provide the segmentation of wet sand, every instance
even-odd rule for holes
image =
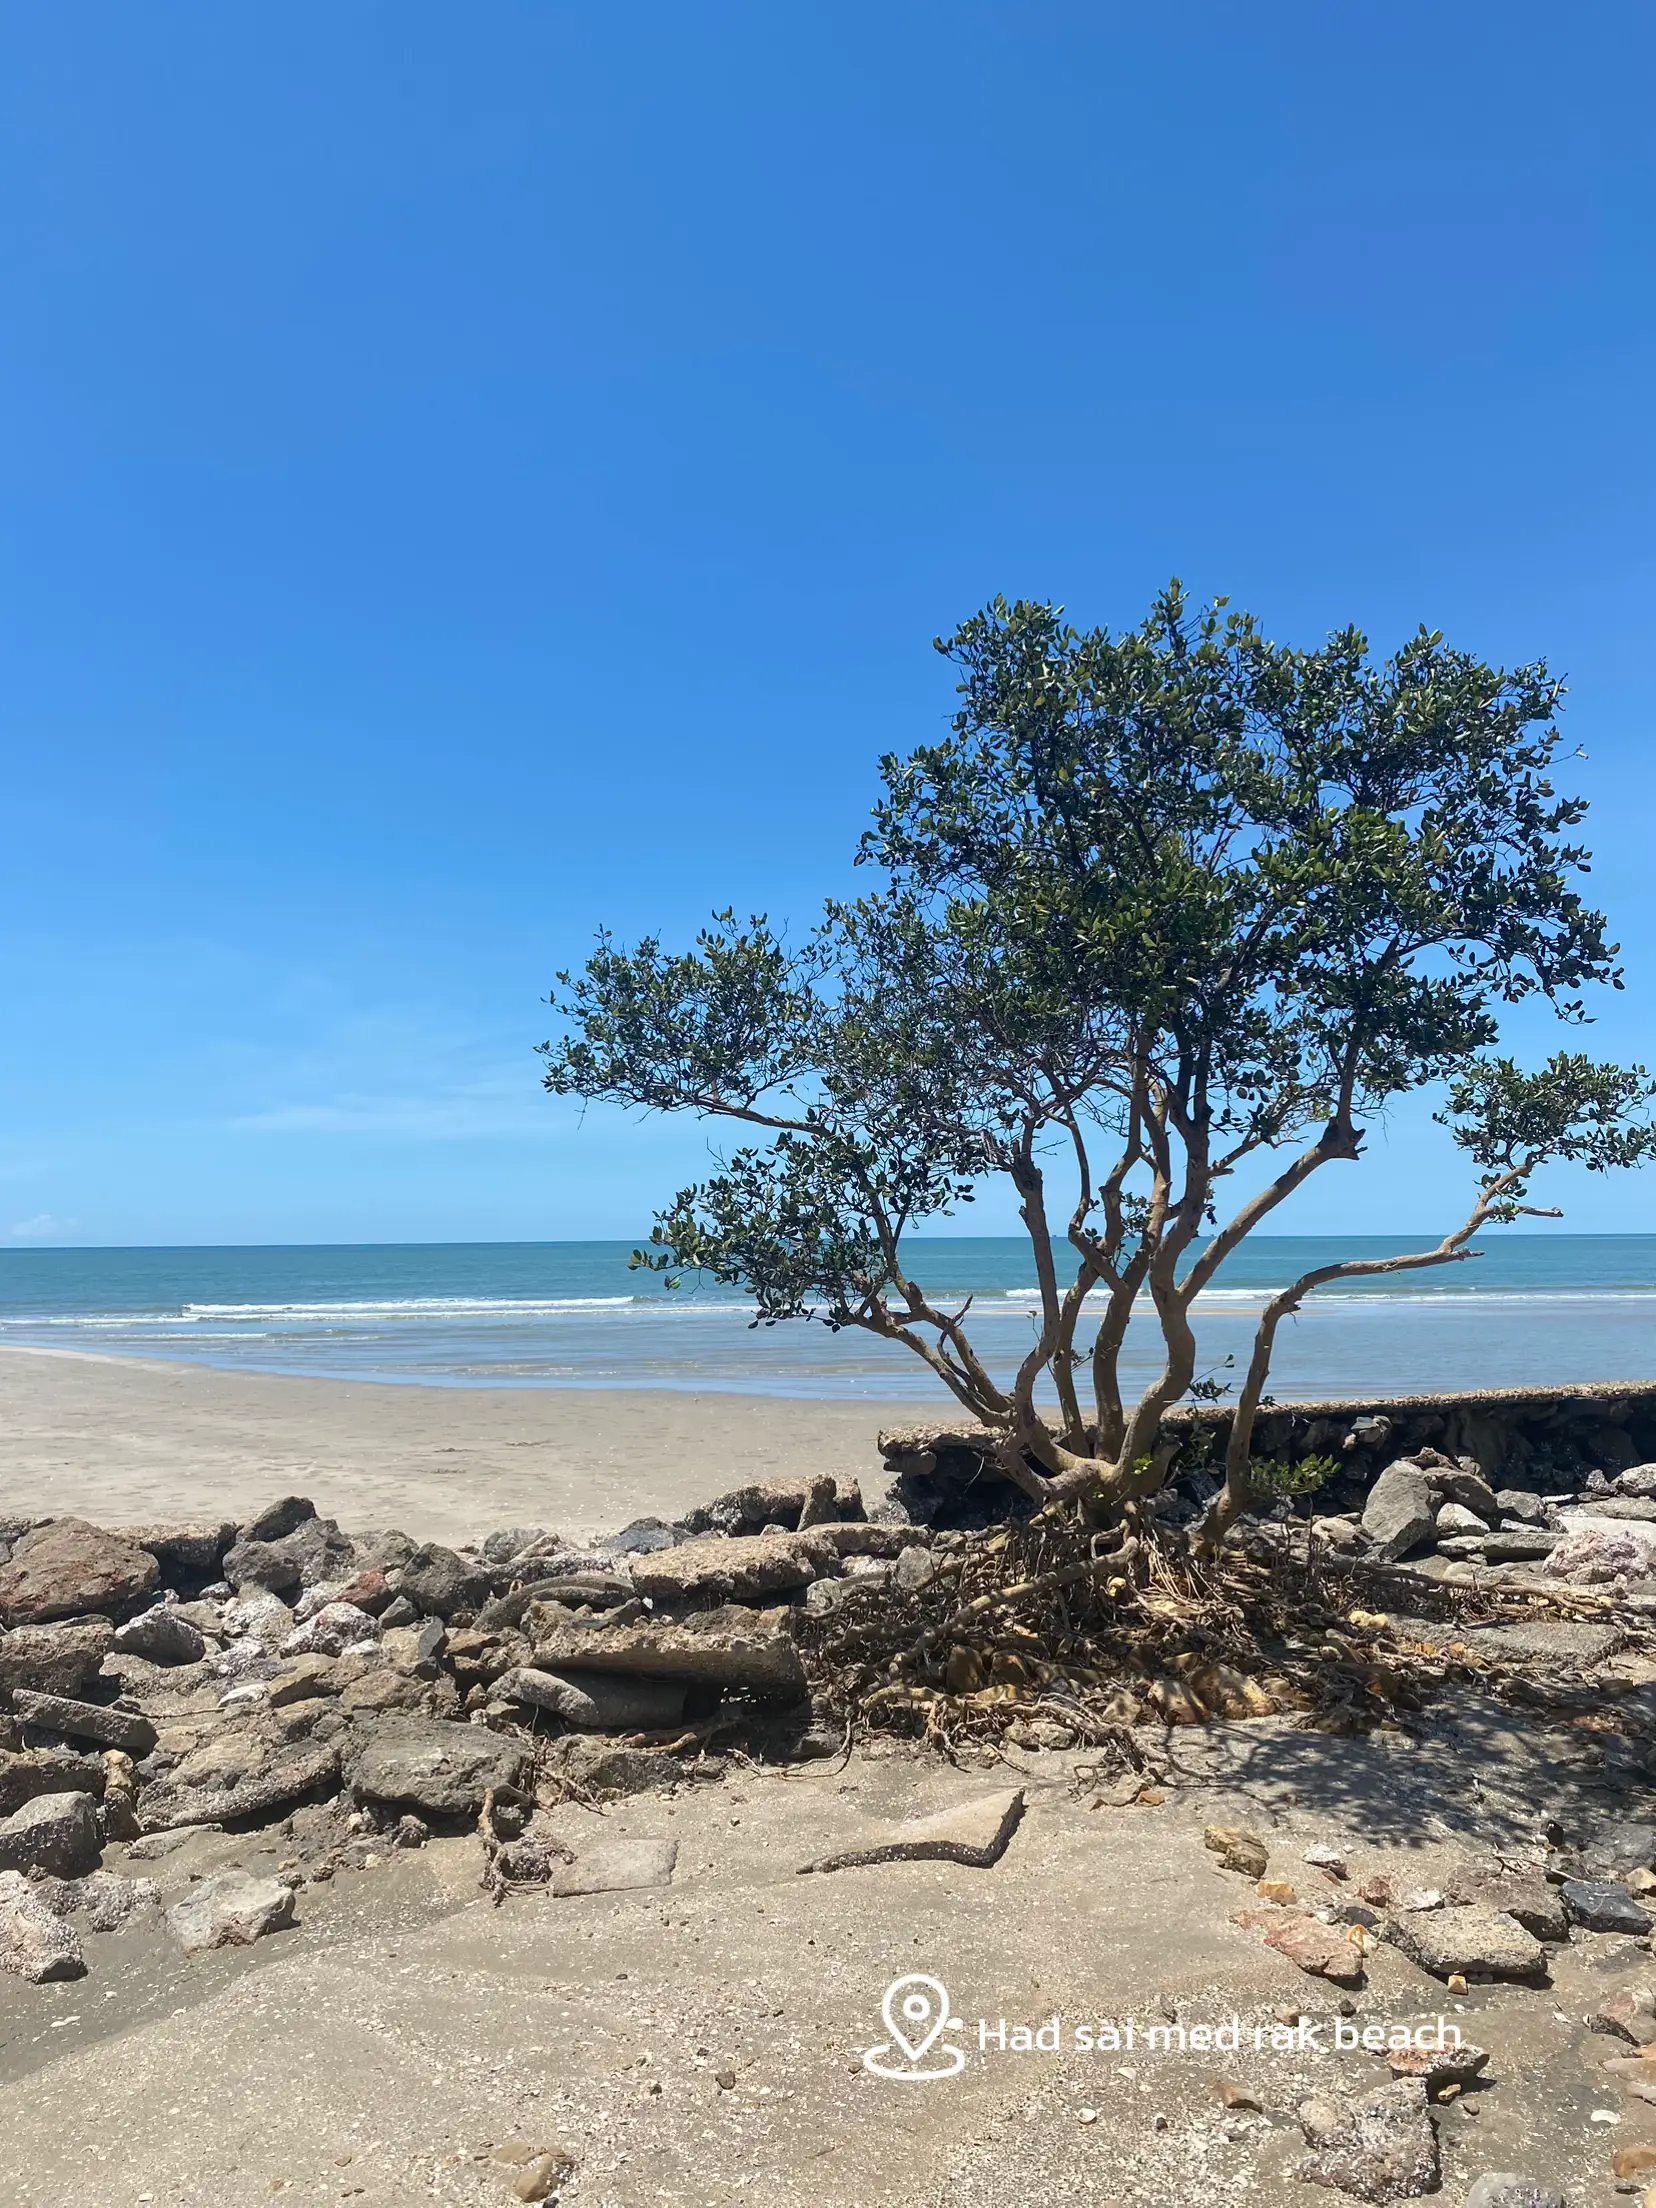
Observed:
[[[852,1475],[875,1485],[882,1470],[874,1441],[880,1426],[945,1412],[946,1398],[850,1404],[664,1390],[456,1389],[230,1373],[205,1367],[80,1353],[6,1348],[0,1355],[0,1510],[83,1515],[110,1526],[172,1519],[245,1517],[279,1493],[301,1492],[348,1528],[398,1525],[418,1539],[474,1540],[496,1525],[534,1523],[578,1537],[613,1529],[642,1514],[676,1515],[725,1488],[767,1476]]]

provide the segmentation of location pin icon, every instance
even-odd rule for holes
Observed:
[[[883,2015],[886,2026],[910,2063],[917,2066],[948,2022],[948,1993],[941,1981],[924,1974],[912,1974],[890,1984],[883,2001]]]

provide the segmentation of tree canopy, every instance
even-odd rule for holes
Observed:
[[[1464,1262],[1478,1227],[1518,1215],[1540,1166],[1564,1158],[1597,1170],[1642,1163],[1653,1147],[1645,1074],[1561,1051],[1536,1073],[1496,1054],[1505,1009],[1538,998],[1567,1026],[1584,1020],[1589,990],[1623,985],[1605,919],[1581,897],[1583,803],[1553,788],[1562,686],[1542,664],[1498,670],[1423,629],[1380,661],[1354,628],[1309,651],[1276,644],[1223,600],[1194,610],[1175,581],[1133,630],[1076,630],[1050,605],[997,600],[936,647],[958,668],[960,704],[943,739],[879,762],[882,791],[858,857],[878,882],[794,944],[765,918],[721,913],[688,951],[600,942],[552,996],[563,1033],[542,1046],[551,1091],[731,1121],[756,1134],[661,1212],[643,1262],[744,1288],[764,1322],[803,1318],[867,1330],[912,1350],[994,1435],[1006,1473],[1040,1501],[1084,1492],[1105,1505],[1148,1491],[1165,1473],[1156,1428],[1197,1377],[1191,1305],[1243,1239],[1324,1166],[1360,1160],[1366,1122],[1411,1090],[1443,1088],[1442,1118],[1477,1170],[1467,1222],[1436,1246],[1385,1268]],[[945,1307],[909,1269],[909,1239],[999,1174],[1015,1189],[1039,1284],[1039,1328],[1016,1373],[992,1374],[971,1344],[968,1309]],[[1248,1439],[1278,1320],[1312,1288],[1370,1264],[1321,1267],[1268,1306],[1233,1424],[1224,1524],[1245,1499]],[[1166,1361],[1136,1403],[1124,1402],[1118,1370],[1130,1313],[1147,1304],[1159,1320]],[[1227,1211],[1226,1184],[1241,1174],[1260,1185]]]

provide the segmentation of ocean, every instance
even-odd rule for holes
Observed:
[[[755,1327],[750,1307],[732,1290],[689,1284],[673,1293],[651,1274],[629,1271],[627,1241],[418,1245],[10,1250],[0,1253],[0,1344],[72,1349],[278,1374],[457,1387],[656,1387],[813,1397],[949,1402],[939,1383],[907,1351],[856,1332],[833,1334],[818,1322]],[[1490,1235],[1476,1260],[1428,1275],[1396,1276],[1320,1291],[1280,1331],[1271,1391],[1280,1401],[1585,1380],[1656,1379],[1656,1236]],[[1030,1252],[1021,1240],[959,1237],[914,1243],[910,1269],[934,1297],[974,1298],[969,1326],[990,1368],[1009,1375],[1032,1340],[1034,1291]],[[1229,1262],[1196,1310],[1203,1364],[1223,1383],[1245,1362],[1254,1320],[1267,1294],[1302,1271],[1337,1256],[1382,1256],[1424,1246],[1427,1238],[1257,1237]],[[1134,1317],[1123,1369],[1129,1386],[1139,1386],[1159,1363],[1154,1318]]]

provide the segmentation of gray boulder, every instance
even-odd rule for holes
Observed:
[[[279,1541],[316,1516],[315,1506],[309,1499],[288,1495],[272,1503],[240,1528],[241,1540],[271,1543]]]
[[[1650,1931],[1654,1922],[1651,1913],[1640,1905],[1626,1886],[1609,1880],[1571,1879],[1559,1886],[1560,1898],[1572,1922],[1592,1931],[1641,1937]]]
[[[491,1582],[488,1571],[440,1545],[428,1543],[416,1550],[402,1568],[401,1592],[422,1614],[447,1620],[463,1612],[474,1617],[490,1598]]]
[[[1617,1821],[1605,1827],[1588,1847],[1581,1852],[1581,1875],[1589,1879],[1623,1881],[1634,1871],[1656,1868],[1656,1826],[1628,1821]]]
[[[250,1537],[239,1541],[224,1555],[223,1567],[225,1577],[238,1594],[263,1589],[278,1593],[296,1588],[302,1583],[300,1562],[280,1544]]]
[[[115,1630],[114,1646],[123,1653],[140,1656],[151,1662],[166,1665],[190,1664],[201,1661],[206,1652],[206,1639],[196,1626],[178,1615],[174,1607],[163,1604],[142,1613]]]
[[[1457,1503],[1449,1502],[1439,1507],[1435,1519],[1435,1529],[1439,1537],[1461,1535],[1485,1536],[1489,1530],[1484,1520],[1475,1512]]]
[[[1545,1526],[1548,1518],[1548,1507],[1542,1497],[1524,1490],[1506,1489],[1497,1492],[1495,1497],[1502,1519],[1533,1527]]]
[[[166,1913],[167,1926],[186,1952],[198,1952],[228,1945],[248,1945],[274,1931],[294,1924],[294,1895],[288,1887],[273,1879],[254,1877],[236,1868],[201,1882]]]
[[[348,1760],[346,1779],[357,1797],[443,1818],[475,1816],[488,1790],[519,1787],[529,1774],[532,1758],[524,1745],[494,1733],[484,1726],[408,1717],[384,1718]]]
[[[19,1872],[0,1870],[0,1970],[37,1984],[78,1978],[86,1974],[82,1945],[74,1929],[49,1909]]]
[[[481,1554],[485,1563],[497,1569],[506,1567],[525,1550],[550,1542],[554,1537],[537,1525],[498,1529],[490,1534],[481,1544]]]
[[[1432,1474],[1444,1502],[1471,1512],[1484,1524],[1494,1526],[1501,1514],[1498,1498],[1485,1479],[1475,1471],[1462,1467],[1455,1469],[1439,1469]]]
[[[1414,1464],[1404,1459],[1387,1467],[1375,1482],[1364,1507],[1362,1525],[1378,1557],[1394,1562],[1430,1540],[1434,1530],[1434,1502],[1432,1488],[1425,1474]]]
[[[95,1614],[121,1617],[158,1589],[161,1571],[155,1557],[131,1541],[75,1518],[62,1518],[27,1533],[13,1546],[9,1560],[0,1567],[0,1622],[9,1627],[46,1623],[57,1619]]]
[[[17,1687],[73,1697],[80,1696],[97,1676],[102,1663],[115,1641],[115,1630],[107,1618],[90,1618],[76,1621],[20,1627],[0,1637],[0,1700]]]
[[[40,1871],[59,1878],[76,1878],[98,1867],[101,1849],[95,1802],[91,1794],[76,1792],[39,1794],[0,1823],[0,1871]]]

